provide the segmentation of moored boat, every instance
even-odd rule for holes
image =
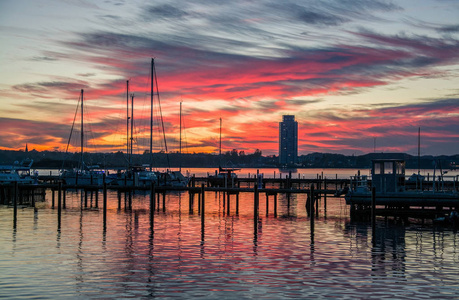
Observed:
[[[384,205],[390,207],[411,207],[415,206],[420,207],[455,207],[459,210],[459,193],[454,190],[450,191],[438,190],[434,181],[432,190],[409,189],[405,180],[405,161],[401,159],[376,159],[372,161],[371,176],[371,187],[368,183],[368,177],[364,175],[351,176],[351,182],[348,193],[345,196],[346,204],[351,205],[360,205],[367,206],[371,205],[372,191],[373,187],[375,190],[375,197],[376,205]]]
[[[27,160],[20,163],[16,162],[11,165],[0,165],[0,184],[11,184],[16,182],[19,184],[31,184],[36,183],[36,175],[34,178],[31,174],[31,167],[33,163],[33,160]]]

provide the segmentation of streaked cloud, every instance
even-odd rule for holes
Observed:
[[[295,114],[300,124],[300,152],[364,153],[373,151],[373,140],[377,138],[380,151],[411,151],[413,145],[408,139],[419,125],[425,132],[426,151],[454,153],[458,141],[456,120],[458,92],[454,81],[458,79],[459,39],[456,21],[414,14],[412,7],[403,2],[379,0],[278,1],[267,0],[254,2],[240,1],[166,1],[136,5],[125,1],[106,2],[95,5],[86,3],[65,4],[86,12],[84,25],[42,35],[47,47],[37,47],[27,51],[20,61],[27,62],[19,68],[24,76],[16,76],[15,80],[1,86],[0,93],[4,99],[4,111],[15,112],[13,120],[21,120],[21,109],[35,113],[37,122],[60,110],[62,115],[56,122],[66,128],[73,118],[79,90],[84,89],[88,99],[94,142],[106,150],[123,149],[126,102],[125,80],[130,80],[130,93],[135,94],[138,145],[147,144],[146,127],[149,121],[150,58],[155,57],[163,116],[172,150],[178,139],[178,105],[183,100],[188,144],[194,149],[217,150],[218,119],[223,118],[225,124],[223,140],[226,147],[252,152],[258,148],[265,154],[277,154],[277,127],[282,114]],[[34,136],[42,136],[45,144],[62,143],[62,133],[48,132],[49,124],[45,122],[43,134],[33,132]],[[20,129],[13,126],[4,133],[1,148],[15,148],[6,138]],[[431,0],[421,0],[423,4],[445,15],[451,13]],[[433,82],[433,89],[423,96],[420,91]],[[29,133],[24,129],[21,137],[25,141]],[[24,40],[30,41],[38,38],[25,35]],[[4,124],[15,124],[9,119]]]

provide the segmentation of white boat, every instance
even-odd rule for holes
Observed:
[[[11,165],[0,165],[0,184],[11,184],[15,182],[19,184],[31,184],[36,183],[37,176],[31,176],[31,172],[30,168],[33,163],[33,160],[27,160],[29,161],[24,161],[20,163],[16,162]]]

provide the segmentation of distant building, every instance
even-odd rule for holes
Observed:
[[[281,165],[292,165],[297,163],[298,151],[298,124],[294,115],[283,115],[283,121],[279,123],[279,161]]]

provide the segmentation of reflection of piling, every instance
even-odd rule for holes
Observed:
[[[55,207],[55,191],[53,187],[52,192],[52,201],[51,208],[54,209]]]

